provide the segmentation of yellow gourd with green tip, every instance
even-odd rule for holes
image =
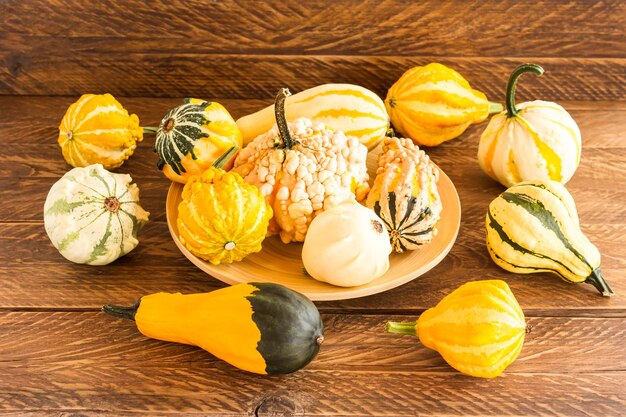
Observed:
[[[526,332],[525,317],[517,301],[507,284],[500,280],[472,281],[464,284],[445,297],[434,307],[425,311],[416,322],[388,322],[386,329],[389,333],[416,335],[425,346],[439,352],[448,364],[461,372],[475,377],[492,378],[501,374],[516,358],[521,350]]]

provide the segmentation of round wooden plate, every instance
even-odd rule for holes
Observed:
[[[393,253],[390,257],[390,267],[386,274],[365,285],[347,288],[334,286],[314,279],[305,274],[301,258],[302,243],[283,244],[277,235],[264,240],[262,251],[248,256],[238,263],[214,265],[195,256],[181,244],[177,227],[178,206],[181,200],[183,184],[172,183],[168,192],[166,204],[166,213],[169,230],[176,244],[183,254],[193,263],[208,274],[224,282],[231,284],[246,282],[268,282],[279,283],[303,294],[316,301],[338,300],[355,298],[374,294],[388,290],[408,282],[427,272],[443,260],[453,246],[460,226],[461,210],[459,198],[454,185],[441,169],[438,188],[442,201],[443,210],[441,219],[438,225],[438,233],[431,243],[418,250],[401,254]],[[374,174],[380,147],[368,153],[368,168],[371,180],[376,176]]]

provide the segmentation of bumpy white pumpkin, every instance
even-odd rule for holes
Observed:
[[[303,263],[307,272],[315,279],[339,286],[347,287],[363,285],[383,275],[389,268],[389,255],[392,250],[387,230],[382,221],[373,211],[355,202],[346,202],[323,212],[313,219],[305,239],[302,254]]]
[[[540,100],[528,102],[515,106],[514,99],[515,82],[522,73],[532,71],[541,74],[544,70],[534,64],[524,64],[514,71],[507,86],[506,111],[495,115],[490,121],[480,140],[478,158],[482,169],[495,180],[508,187],[523,181],[534,180],[553,180],[564,184],[572,177],[579,164],[581,152],[581,133],[576,123],[564,108],[555,103]]]
[[[137,233],[148,220],[149,214],[139,205],[139,190],[136,184],[132,184],[132,178],[126,174],[118,174],[107,172],[100,163],[85,167],[72,169],[53,185],[48,194],[44,208],[44,217],[45,229],[52,243],[64,257],[73,262],[92,265],[106,265],[134,249],[138,244]]]

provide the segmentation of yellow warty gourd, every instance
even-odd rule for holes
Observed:
[[[373,92],[360,86],[349,84],[325,84],[305,90],[287,98],[285,102],[285,110],[288,122],[292,122],[300,118],[306,118],[316,123],[322,123],[331,130],[341,131],[347,136],[357,137],[361,143],[372,149],[383,139],[389,126],[389,119],[383,101]],[[274,106],[270,106],[253,114],[245,116],[236,121],[243,136],[243,142],[246,146],[258,136],[270,130],[276,122],[274,117],[275,111]]]
[[[261,193],[256,187],[245,182],[239,174],[225,171],[216,167],[211,167],[201,175],[191,177],[183,189],[182,200],[179,205],[177,223],[181,242],[193,254],[214,264],[227,263],[239,261],[249,254],[260,251],[262,242],[267,234],[269,221],[272,216],[272,210]]]
[[[439,352],[448,364],[461,372],[475,377],[492,378],[498,376],[513,362],[521,351],[526,331],[525,317],[518,303],[507,284],[499,279],[469,282],[461,286],[445,297],[433,308],[426,310],[419,318],[417,322],[387,322],[387,332],[392,333],[416,335],[424,345]]]
[[[502,107],[499,103],[490,103],[482,92],[472,89],[467,81],[457,72],[439,63],[433,63],[412,68],[405,72],[402,76],[389,90],[385,100],[385,104],[393,126],[395,130],[412,139],[419,145],[430,146],[436,146],[444,142],[459,136],[472,124],[481,122],[487,118],[490,112],[500,111]]]
[[[102,164],[105,169],[113,169],[122,165],[133,153],[136,147],[136,143],[143,140],[143,130],[139,125],[139,120],[136,114],[131,114],[110,94],[99,95],[85,94],[68,108],[60,124],[58,142],[67,163],[75,167],[84,167],[94,164]]]
[[[522,64],[512,74],[507,85],[506,102],[506,111],[493,116],[481,137],[478,152],[478,159],[483,170],[495,180],[508,187],[523,181],[534,180],[554,180],[565,184],[572,177],[580,162],[581,148],[581,133],[576,123],[564,108],[555,103],[538,100],[515,105],[514,96],[516,82],[520,75],[529,71],[541,75],[544,69],[534,64]]]

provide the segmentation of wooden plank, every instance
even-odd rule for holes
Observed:
[[[425,1],[410,5],[398,0],[354,2],[341,1],[330,4],[322,1],[303,2],[296,4],[279,1],[255,2],[254,8],[233,0],[208,4],[200,2],[134,0],[125,2],[123,7],[114,1],[82,1],[60,0],[45,2],[28,0],[0,4],[5,49],[29,54],[38,49],[55,53],[62,51],[95,51],[99,54],[156,51],[172,54],[187,52],[206,54],[371,55],[389,55],[506,56],[561,56],[626,57],[623,39],[623,19],[626,9],[621,1],[588,1],[552,2],[528,1],[523,4],[510,0],[493,3],[457,0],[436,2]]]
[[[545,67],[545,76],[526,79],[520,89],[520,97],[541,98],[547,100],[626,100],[626,58],[534,58],[529,56],[516,58],[474,58],[425,56],[415,57],[379,56],[223,55],[207,55],[192,53],[169,54],[158,51],[104,55],[95,52],[65,51],[57,55],[43,50],[36,54],[22,55],[0,50],[0,93],[6,95],[71,95],[108,92],[121,96],[175,97],[191,95],[265,99],[274,97],[279,88],[286,87],[298,91],[325,83],[349,83],[361,85],[383,96],[391,85],[410,67],[436,61],[450,66],[465,76],[473,87],[485,92],[491,100],[502,100],[508,75],[519,64],[531,60]]]
[[[0,327],[6,336],[0,343],[0,371],[5,377],[0,380],[0,411],[61,410],[111,412],[203,412],[207,415],[235,415],[264,407],[269,411],[288,405],[295,415],[383,415],[387,416],[422,415],[531,415],[618,416],[626,404],[626,394],[622,388],[626,380],[626,352],[622,349],[625,327],[622,319],[528,318],[532,327],[519,358],[502,376],[493,380],[481,380],[462,375],[450,369],[436,353],[423,347],[415,338],[383,334],[382,328],[386,317],[374,316],[324,315],[326,340],[319,357],[304,370],[291,375],[270,378],[240,372],[197,348],[147,339],[138,333],[133,323],[107,317],[102,313],[38,313],[17,312],[0,314]],[[58,342],[50,345],[50,337]]]

